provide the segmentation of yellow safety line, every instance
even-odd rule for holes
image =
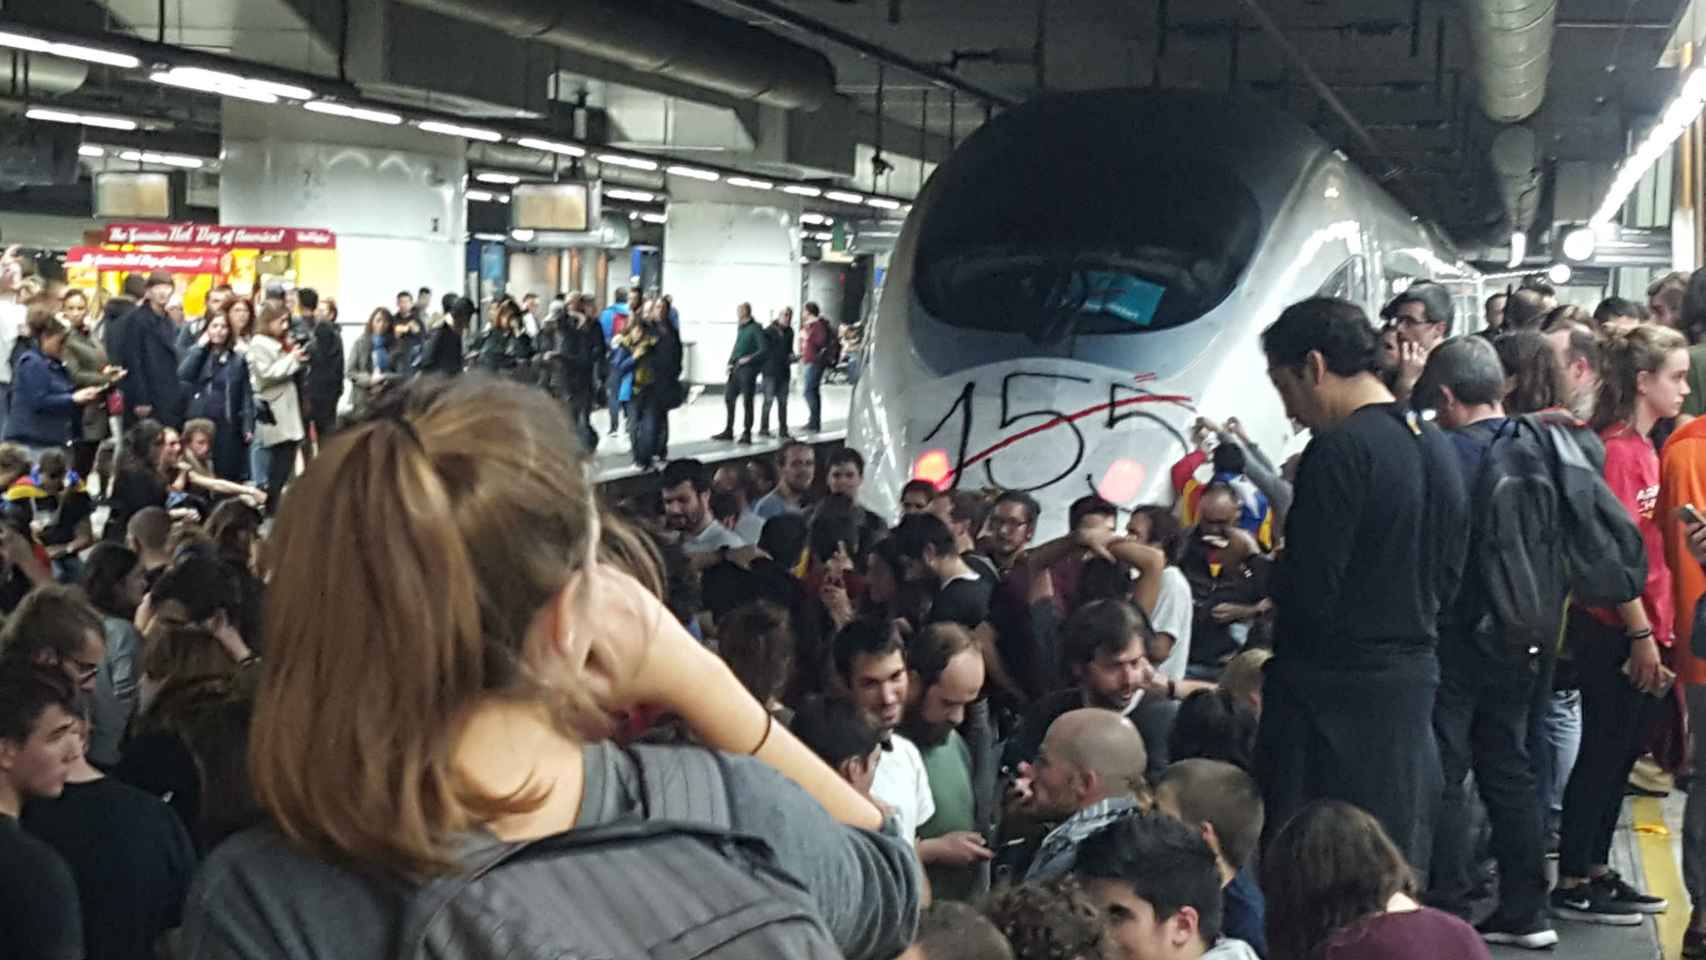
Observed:
[[[1662,956],[1667,960],[1680,959],[1682,939],[1688,925],[1690,907],[1672,845],[1670,832],[1664,821],[1660,800],[1656,798],[1634,797],[1631,806],[1635,841],[1640,855],[1648,893],[1665,898],[1671,904],[1668,912],[1655,917]]]

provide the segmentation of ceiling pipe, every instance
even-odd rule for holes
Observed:
[[[1501,130],[1491,144],[1491,162],[1496,174],[1500,194],[1510,221],[1510,230],[1529,231],[1533,226],[1538,210],[1542,184],[1537,143],[1534,133],[1527,126],[1513,125]]]
[[[987,104],[1007,108],[1015,105],[1016,101],[1011,97],[966,81],[941,67],[910,58],[770,0],[723,0],[726,4],[854,51],[873,60],[931,81],[946,90],[952,90],[975,98]]]
[[[83,62],[41,54],[12,50],[0,51],[0,90],[9,96],[18,97],[53,96],[73,92],[83,85],[88,75],[89,65]]]
[[[400,0],[404,5],[497,30],[519,39],[537,41],[587,56],[738,98],[789,109],[816,110],[836,97],[834,68],[822,52],[683,0]]]
[[[1557,0],[1467,0],[1466,11],[1474,54],[1482,109],[1491,120],[1503,124],[1519,123],[1533,115],[1541,106],[1545,97],[1557,16]]]

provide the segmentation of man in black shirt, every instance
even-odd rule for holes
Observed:
[[[73,689],[60,672],[11,659],[0,666],[0,942],[6,955],[42,960],[82,960],[85,956],[77,890],[67,865],[50,847],[21,830],[17,821],[26,798],[59,796],[82,749]]]
[[[1435,654],[1440,613],[1456,596],[1465,561],[1469,516],[1465,486],[1450,442],[1437,428],[1397,406],[1377,375],[1377,336],[1362,310],[1348,301],[1317,297],[1289,307],[1262,335],[1269,374],[1290,415],[1314,432],[1300,460],[1283,553],[1274,570],[1272,596],[1278,612],[1273,658],[1267,670],[1255,773],[1263,786],[1269,826],[1283,824],[1312,799],[1333,798],[1359,805],[1375,815],[1424,878],[1430,857],[1433,811],[1440,789],[1439,756],[1431,724],[1440,671]]]
[[[1473,848],[1465,780],[1472,769],[1492,827],[1492,848],[1499,865],[1499,909],[1479,927],[1490,942],[1513,943],[1532,949],[1553,946],[1559,939],[1546,918],[1547,879],[1545,875],[1540,814],[1535,801],[1535,775],[1527,754],[1529,707],[1541,671],[1542,645],[1555,641],[1558,623],[1527,633],[1497,620],[1482,587],[1487,574],[1471,558],[1456,602],[1444,609],[1439,646],[1440,684],[1434,719],[1444,778],[1444,795],[1435,845],[1430,903],[1469,919]],[[1459,337],[1442,343],[1431,356],[1413,395],[1418,407],[1433,409],[1456,449],[1467,489],[1473,490],[1492,443],[1539,445],[1532,434],[1503,435],[1505,376],[1496,350],[1483,338]],[[1559,594],[1546,605],[1562,614],[1565,598]]]
[[[973,630],[988,619],[990,598],[995,583],[976,574],[957,551],[953,534],[941,520],[928,512],[906,517],[893,531],[898,551],[909,567],[905,574],[909,580],[933,580],[937,585],[937,592],[928,616],[928,623],[952,622]]]
[[[791,378],[791,367],[794,360],[794,332],[791,326],[793,313],[791,308],[784,307],[763,331],[766,339],[762,371],[764,395],[760,420],[760,436],[770,436],[769,424],[772,407],[777,411],[778,436],[783,439],[791,438],[788,427],[788,396]]]
[[[164,933],[178,926],[196,862],[194,846],[177,815],[164,801],[102,774],[79,754],[62,793],[56,797],[35,797],[28,801],[21,823],[27,832],[48,844],[69,866],[82,910],[82,928],[87,960],[127,960],[154,955],[154,947]]]

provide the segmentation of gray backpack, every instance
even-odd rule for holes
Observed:
[[[841,954],[819,916],[811,892],[777,864],[764,840],[732,831],[731,803],[721,757],[701,749],[639,747],[628,750],[643,783],[641,816],[522,843],[493,843],[463,854],[464,873],[439,879],[413,892],[404,915],[395,960],[689,960],[693,958],[841,958]]]

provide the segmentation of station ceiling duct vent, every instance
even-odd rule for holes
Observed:
[[[834,67],[822,52],[683,0],[401,0],[405,5],[500,31],[519,39],[544,42],[587,56],[734,97],[788,109],[815,110],[836,96]]]
[[[1475,69],[1483,111],[1494,122],[1508,124],[1523,121],[1540,109],[1545,97],[1556,25],[1557,0],[1464,0],[1475,58]]]

